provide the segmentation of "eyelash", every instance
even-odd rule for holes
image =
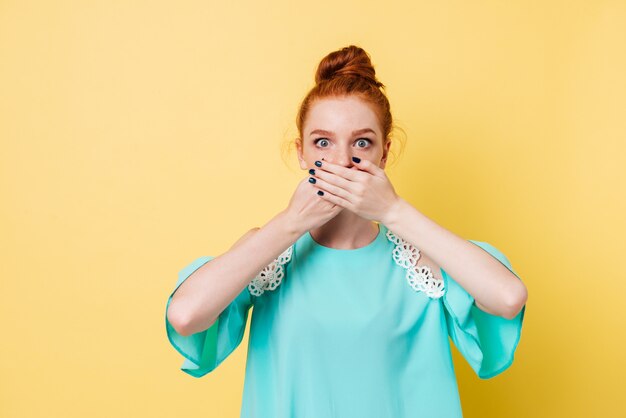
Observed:
[[[328,138],[327,138],[321,137],[323,138],[316,138],[318,139],[314,140],[314,144],[317,145],[320,140],[328,140]],[[371,146],[372,142],[369,138],[358,138],[357,141],[364,140],[368,141]],[[366,148],[364,147],[358,147],[361,148]]]

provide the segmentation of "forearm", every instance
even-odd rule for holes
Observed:
[[[300,237],[304,233],[295,228],[293,223],[284,212],[280,212],[263,226],[238,242],[227,251],[206,263],[187,278],[176,291],[170,304],[170,322],[176,323],[181,334],[188,335],[202,331],[210,327],[219,315],[240,293],[262,269],[274,260]]]
[[[488,312],[507,318],[512,318],[517,314],[524,304],[526,299],[526,289],[519,279],[500,262],[484,250],[471,242],[460,237],[439,225],[416,209],[403,199],[399,198],[398,202],[388,214],[383,223],[397,235],[414,245],[436,263],[474,298],[476,302],[484,306]]]

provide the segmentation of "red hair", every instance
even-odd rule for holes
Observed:
[[[354,45],[350,45],[339,50],[332,52],[323,58],[319,64],[315,76],[316,84],[305,97],[302,102],[296,118],[296,123],[301,141],[303,137],[302,129],[310,108],[316,100],[331,97],[341,97],[355,95],[370,105],[377,116],[383,137],[383,146],[390,140],[393,123],[389,102],[384,92],[385,86],[376,77],[375,70],[371,62],[370,57],[364,49]]]

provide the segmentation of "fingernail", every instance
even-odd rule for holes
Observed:
[[[315,174],[315,170],[313,169],[309,169],[309,174],[314,175]]]
[[[325,193],[324,192],[320,190],[316,193],[321,196]]]
[[[321,161],[315,161],[315,165],[318,167],[321,167],[322,164]]]
[[[316,184],[316,179],[311,177],[310,179],[309,177],[309,182],[314,184],[315,182]]]
[[[358,163],[362,160],[360,158],[356,157],[352,157],[352,160],[357,163]]]

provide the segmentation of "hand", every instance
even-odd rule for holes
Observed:
[[[314,195],[318,198],[347,209],[366,219],[382,222],[385,217],[400,200],[386,174],[384,170],[368,160],[362,159],[359,163],[355,163],[351,169],[323,160],[321,167],[315,167],[315,174],[310,176],[316,179],[315,187],[325,192],[323,196]]]
[[[337,215],[343,208],[328,201],[323,199],[317,194],[317,190],[312,183],[308,181],[308,174],[298,185],[291,198],[287,208],[284,211],[289,219],[293,229],[300,233],[304,233],[310,230],[318,227],[326,223]]]

